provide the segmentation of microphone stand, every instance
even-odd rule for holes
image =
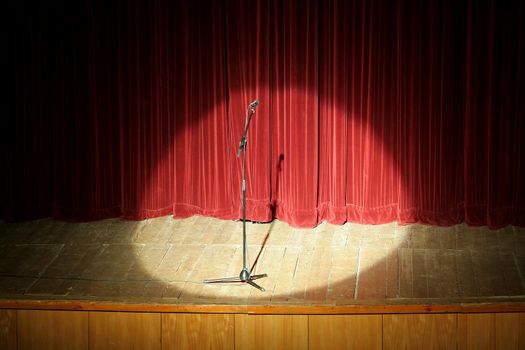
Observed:
[[[204,280],[203,283],[232,283],[239,282],[246,283],[264,292],[265,289],[253,281],[260,278],[267,277],[267,274],[262,274],[252,275],[250,270],[247,265],[247,248],[246,225],[246,169],[245,171],[246,156],[247,134],[250,122],[255,112],[255,107],[260,103],[256,100],[248,106],[246,113],[245,127],[243,135],[240,141],[239,149],[236,157],[240,157],[241,153],[243,157],[242,162],[242,205],[243,215],[242,219],[243,223],[243,268],[238,277],[230,277]]]

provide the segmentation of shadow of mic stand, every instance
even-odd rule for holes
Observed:
[[[202,282],[205,283],[246,283],[264,292],[264,288],[253,281],[267,276],[267,274],[260,274],[252,275],[250,270],[247,265],[247,248],[246,225],[246,171],[245,167],[246,159],[247,132],[252,118],[255,113],[255,108],[259,103],[258,99],[249,104],[246,112],[246,116],[244,132],[240,142],[239,149],[236,157],[240,157],[242,152],[242,205],[243,215],[242,219],[243,223],[243,267],[238,277],[229,277],[213,279],[207,279]]]

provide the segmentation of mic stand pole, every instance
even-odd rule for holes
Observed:
[[[241,139],[237,156],[240,157],[241,153],[243,157],[242,162],[242,201],[243,219],[242,217],[243,225],[243,268],[238,277],[230,277],[214,279],[207,279],[202,282],[207,283],[230,283],[239,282],[246,283],[264,292],[266,290],[253,281],[267,276],[267,274],[262,274],[252,275],[250,270],[247,265],[247,247],[246,224],[246,168],[245,170],[246,156],[247,134],[251,119],[255,113],[255,107],[249,106],[246,113],[245,129]]]

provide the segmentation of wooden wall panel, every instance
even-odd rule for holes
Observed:
[[[457,318],[456,314],[396,314],[392,315],[383,315],[383,341],[384,349],[456,349],[457,331]]]
[[[198,349],[202,348],[221,349],[365,349],[477,349],[525,349],[525,313],[443,314],[334,315],[282,315],[143,313],[121,312],[56,311],[34,310],[0,310],[0,349],[89,349],[119,349],[123,348],[144,349]]]
[[[382,315],[311,315],[309,318],[309,350],[326,349],[382,349]]]
[[[162,314],[162,349],[178,349],[182,350],[187,349],[234,349],[234,314],[172,314]]]
[[[62,349],[66,350],[79,349],[88,349],[88,313],[79,311],[56,311],[34,310],[18,310],[17,314],[18,344],[20,350],[26,349],[30,350],[43,349]]]
[[[521,350],[525,350],[525,312],[523,312],[519,314],[520,322],[519,324],[518,335],[519,349]]]
[[[501,314],[493,314],[494,318],[494,330],[495,348],[502,349],[519,349],[520,317],[520,313],[503,313]],[[525,326],[523,323],[522,326]]]
[[[462,314],[458,315],[458,349],[525,349],[525,337],[524,333],[525,325],[525,314],[521,313],[503,313],[499,314]]]
[[[0,349],[11,350],[17,349],[17,310],[4,310],[0,309]]]
[[[89,343],[90,349],[131,349],[160,350],[161,346],[161,317],[159,313],[96,312],[89,312]]]
[[[269,350],[267,349],[277,350],[308,349],[308,315],[257,315],[235,314],[235,350],[249,349],[252,350]]]

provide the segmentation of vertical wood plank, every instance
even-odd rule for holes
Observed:
[[[489,314],[458,314],[458,349],[477,349],[481,350],[494,348],[493,321],[493,315]]]
[[[399,296],[405,298],[412,298],[414,295],[413,288],[414,290],[413,281],[413,253],[412,249],[404,248],[398,249],[399,257]]]
[[[397,298],[399,293],[399,266],[398,249],[396,248],[394,249],[389,249],[389,253],[385,260],[386,260],[386,276],[387,280],[386,287],[386,298]]]
[[[455,314],[409,314],[405,315],[383,315],[383,343],[384,349],[456,349],[457,329],[456,330],[457,321]]]
[[[416,298],[424,298],[428,297],[429,288],[428,287],[427,255],[429,249],[413,249],[412,261],[413,265],[412,266],[413,288],[413,296]]]
[[[13,350],[17,349],[17,310],[0,310],[0,349]]]
[[[161,348],[161,321],[160,314],[156,313],[106,312],[89,312],[89,343],[90,349],[141,349],[152,350]]]
[[[305,300],[318,303],[325,302],[327,297],[330,273],[332,262],[332,246],[321,245],[316,247],[314,252],[313,259],[314,263],[311,264],[306,293]],[[327,235],[331,241],[332,237],[333,236]]]
[[[359,249],[355,248],[352,246],[346,246],[342,247],[332,247],[332,264],[328,284],[328,292],[327,299],[340,301],[353,300],[355,294],[359,257]]]
[[[455,253],[445,249],[426,249],[427,260],[427,266],[428,296],[431,298],[453,298],[458,296],[456,270]]]
[[[286,247],[280,268],[278,274],[279,278],[276,283],[272,297],[272,302],[284,301],[288,300],[294,284],[294,278],[295,268],[297,264],[299,257],[301,254],[301,248],[294,246]]]
[[[310,270],[312,265],[316,263],[314,261],[314,257],[315,247],[303,246],[295,267],[295,272],[293,278],[293,283],[290,295],[291,299],[304,299],[306,294],[306,286],[308,285],[308,281],[310,277]]]
[[[525,343],[523,337],[523,329],[525,325],[525,319],[522,313],[503,313],[501,314],[464,314],[458,315],[458,349],[514,349],[525,348]]]
[[[500,314],[493,314],[494,318],[494,335],[496,348],[501,349],[518,349],[519,345],[519,339],[520,313],[502,313]]]
[[[499,255],[488,250],[481,250],[479,251],[472,251],[471,254],[473,264],[474,276],[477,291],[479,296],[499,296],[506,295],[504,274],[502,270],[503,266],[499,260]]]
[[[519,314],[519,319],[518,336],[518,340],[519,346],[518,344],[518,349],[523,350],[525,350],[525,312],[523,312]]]
[[[309,350],[324,349],[382,349],[382,315],[311,315],[309,318]]]
[[[88,349],[88,313],[77,311],[58,311],[36,310],[18,310],[17,314],[18,342],[19,349],[29,349],[33,350],[38,349]]]
[[[386,275],[386,264],[387,248],[366,247],[366,246],[361,248],[359,257],[360,263],[360,267],[357,290],[357,299],[384,299],[386,295],[387,276]]]
[[[230,314],[162,314],[162,349],[169,349],[234,349],[234,315]]]
[[[474,277],[474,268],[472,260],[471,252],[468,250],[457,250],[454,252],[455,258],[457,279],[458,285],[458,297],[471,297],[476,296],[479,294]]]
[[[235,349],[265,350],[270,349],[277,350],[308,349],[308,315],[257,315],[235,314]]]

